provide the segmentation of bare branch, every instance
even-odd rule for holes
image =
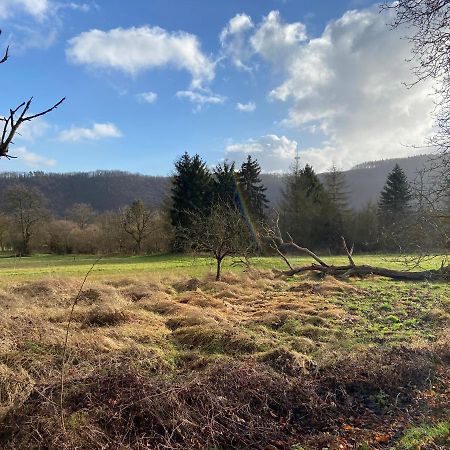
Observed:
[[[342,244],[345,251],[349,260],[351,266],[354,267],[356,266],[352,257],[353,250],[353,246],[351,250],[351,251],[348,249],[344,236],[341,236]]]
[[[3,157],[10,159],[16,157],[8,155],[9,147],[20,126],[25,122],[29,121],[47,114],[54,110],[64,102],[65,98],[64,97],[51,107],[39,113],[27,116],[26,115],[31,105],[33,98],[31,98],[26,102],[21,103],[17,108],[11,109],[8,117],[4,117],[0,119],[4,124],[1,136],[0,147],[0,158]],[[18,118],[14,117],[18,114]]]
[[[51,107],[41,112],[28,116],[26,115],[31,105],[33,98],[31,98],[26,102],[21,103],[18,107],[9,110],[9,116],[0,118],[0,121],[5,123],[1,132],[0,151],[0,158],[4,157],[8,159],[17,158],[8,154],[9,146],[13,143],[13,139],[22,123],[26,122],[45,115],[54,110],[64,102],[65,96]],[[5,51],[4,55],[0,60],[0,64],[5,63],[9,57],[9,45]],[[18,113],[18,118],[15,117]]]

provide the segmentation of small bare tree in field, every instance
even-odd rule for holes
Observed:
[[[33,100],[33,96],[28,100],[23,102],[13,109],[9,109],[9,114],[2,117],[0,117],[0,121],[3,122],[3,130],[0,129],[1,136],[0,145],[0,158],[4,157],[8,159],[15,158],[9,154],[9,146],[13,144],[13,140],[21,125],[24,123],[45,115],[57,108],[65,99],[65,97],[46,110],[33,114],[28,114]],[[0,64],[5,63],[9,58],[9,47],[7,47],[3,56],[0,60]]]
[[[148,209],[141,201],[134,201],[131,206],[123,210],[121,216],[121,222],[123,230],[132,238],[135,243],[135,250],[138,255],[142,250],[142,244],[145,238],[147,238],[156,228],[156,214]]]
[[[200,213],[191,213],[192,221],[191,228],[182,230],[188,249],[201,253],[206,253],[212,256],[216,261],[216,280],[220,281],[223,260],[227,257],[234,256],[247,256],[256,250],[256,243],[242,214],[236,207],[222,203],[216,203],[210,209],[208,215],[204,215]]]

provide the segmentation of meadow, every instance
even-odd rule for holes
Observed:
[[[283,267],[277,258],[257,258],[250,269],[226,263],[223,281],[214,281],[214,264],[210,259],[177,256],[109,257],[98,261],[77,298],[82,280],[97,258],[93,256],[63,256],[38,255],[27,258],[0,258],[0,449],[120,449],[171,448],[233,449],[256,448],[297,450],[301,449],[448,448],[450,433],[450,333],[450,287],[449,283],[397,282],[375,277],[347,281],[309,275],[287,278],[278,276],[271,269]],[[399,267],[388,255],[358,257],[358,262],[389,267]],[[63,389],[60,381],[65,337],[70,310],[75,301],[64,366]],[[311,262],[306,258],[296,258],[296,265]],[[337,264],[342,258],[328,258]]]
[[[207,257],[174,255],[130,256],[108,256],[100,258],[94,255],[67,255],[40,254],[27,257],[4,256],[0,258],[0,283],[28,279],[47,277],[82,277],[91,267],[95,261],[95,267],[91,274],[91,277],[106,275],[111,276],[126,274],[157,274],[163,277],[170,276],[202,276],[214,271],[214,260]],[[395,256],[387,255],[363,255],[357,257],[358,263],[391,268],[404,268],[401,262],[397,262]],[[261,257],[252,259],[252,264],[259,269],[286,269],[284,263],[278,257]],[[224,269],[236,272],[242,271],[242,266],[234,265],[232,259],[226,259],[223,264]],[[307,257],[296,257],[290,259],[294,265],[305,265],[311,263],[311,259]],[[327,261],[333,264],[347,264],[346,258],[338,256],[328,256]],[[433,262],[426,262],[423,268],[433,268]]]

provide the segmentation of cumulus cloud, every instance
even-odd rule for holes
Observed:
[[[250,70],[250,68],[244,61],[250,57],[251,51],[248,46],[247,38],[248,36],[248,32],[255,26],[249,16],[245,14],[238,14],[232,18],[220,33],[220,41],[225,55],[231,59],[232,61],[239,69]]]
[[[138,94],[138,98],[141,102],[150,103],[150,104],[155,102],[157,100],[158,96],[155,92],[149,91],[150,92],[145,92]]]
[[[104,138],[117,138],[122,136],[121,131],[112,123],[94,123],[92,127],[88,128],[78,127],[72,127],[66,130],[63,130],[59,135],[59,139],[63,141],[70,141],[75,142],[81,140],[96,140]]]
[[[242,112],[254,112],[256,108],[256,104],[254,102],[242,103],[238,102],[236,106],[236,109]]]
[[[271,11],[262,21],[253,35],[250,40],[253,50],[264,58],[276,63],[280,62],[284,64],[290,61],[293,56],[292,53],[293,49],[297,49],[302,42],[306,41],[307,38],[305,25],[299,22],[289,23],[283,22],[278,11]]]
[[[69,41],[66,53],[68,59],[72,63],[105,68],[112,68],[133,75],[146,70],[169,66],[188,71],[192,77],[191,88],[200,88],[215,77],[215,64],[202,52],[199,40],[195,35],[181,31],[177,32],[169,32],[159,27],[142,26],[129,28],[117,28],[107,31],[95,29],[82,33]]]
[[[53,167],[56,163],[55,159],[50,159],[32,152],[28,151],[26,147],[19,147],[13,150],[13,155],[19,157],[20,161],[24,162],[26,166],[33,168],[48,167]]]
[[[295,140],[291,140],[285,136],[280,136],[273,134],[269,134],[256,139],[249,139],[243,142],[237,143],[232,143],[227,146],[225,150],[227,157],[234,160],[238,163],[242,162],[249,154],[257,158],[262,168],[266,172],[277,172],[286,171],[292,164],[296,155],[297,143]]]
[[[288,112],[281,125],[294,128],[308,135],[308,141],[317,142],[316,146],[305,149],[301,152],[303,161],[316,164],[316,170],[327,170],[333,160],[339,167],[348,168],[361,161],[400,156],[408,156],[418,152],[411,145],[421,145],[432,132],[433,126],[432,113],[433,107],[432,90],[429,84],[423,83],[411,89],[406,89],[404,83],[412,80],[410,64],[406,61],[411,54],[409,41],[402,39],[405,30],[391,30],[386,25],[393,18],[379,13],[378,6],[365,9],[348,11],[341,17],[329,23],[319,37],[309,38],[305,26],[300,23],[284,23],[278,12],[271,12],[259,24],[255,24],[246,43],[252,49],[253,58],[267,62],[283,81],[268,94],[270,100],[287,103]]]

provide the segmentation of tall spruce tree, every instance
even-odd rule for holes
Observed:
[[[384,187],[380,194],[380,197],[378,205],[380,215],[390,220],[393,218],[404,216],[410,209],[410,204],[412,197],[411,189],[405,174],[398,164],[396,164],[388,176]]]
[[[344,172],[338,170],[334,164],[331,169],[324,177],[324,187],[328,197],[328,204],[325,209],[324,214],[324,221],[325,227],[324,231],[326,234],[324,242],[328,241],[328,247],[332,249],[340,248],[340,237],[346,235],[348,232],[347,228],[349,224],[351,210],[349,206],[349,191]]]
[[[230,206],[238,206],[237,181],[237,174],[235,170],[235,163],[226,161],[221,164],[218,164],[214,169],[214,192],[215,202],[224,203]]]
[[[397,163],[388,176],[385,185],[380,194],[378,205],[378,210],[380,229],[380,241],[384,249],[390,251],[403,251],[408,245],[408,239],[406,231],[409,227],[410,223],[413,219],[411,215],[411,201],[412,197],[411,190],[406,175]]]
[[[265,192],[267,188],[263,186],[260,178],[261,168],[256,159],[252,159],[251,155],[248,155],[247,160],[242,163],[240,170],[238,173],[238,181],[240,196],[241,208],[245,208],[251,216],[252,220],[259,222],[265,219],[265,209],[267,208],[268,202]]]
[[[349,211],[349,189],[347,183],[345,174],[341,171],[340,172],[334,164],[329,172],[325,174],[324,181],[324,185],[325,189],[328,194],[330,201],[336,208],[342,212]]]
[[[323,211],[327,203],[327,195],[323,186],[311,166],[307,165],[301,170],[296,164],[291,173],[286,176],[282,193],[282,199],[280,205],[280,216],[282,229],[292,235],[295,241],[307,246],[315,246],[321,238],[324,221]]]
[[[193,213],[207,215],[213,200],[213,181],[212,176],[205,163],[197,154],[192,157],[186,152],[175,163],[176,174],[173,176],[172,185],[171,197],[172,203],[170,214],[171,222],[175,229],[187,229],[190,227]],[[180,235],[176,233],[174,246],[176,250],[183,248],[184,244]]]

